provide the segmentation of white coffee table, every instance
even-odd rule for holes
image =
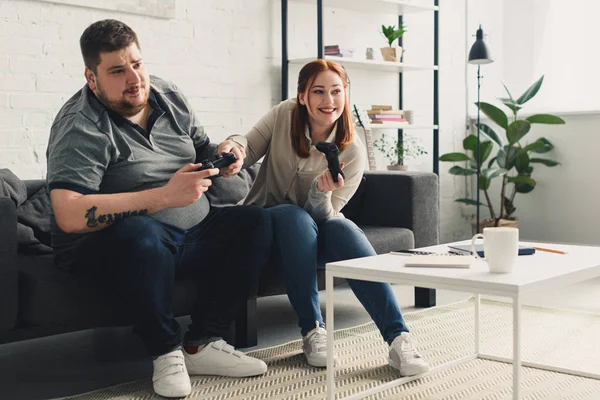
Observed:
[[[327,377],[327,399],[333,400],[335,395],[334,368],[333,364],[334,348],[334,318],[333,281],[335,277],[381,282],[397,283],[412,286],[468,292],[475,294],[475,352],[460,359],[437,366],[427,373],[436,372],[476,358],[513,363],[513,399],[520,399],[520,365],[596,379],[600,379],[600,374],[595,374],[529,362],[522,361],[521,348],[521,296],[532,291],[564,286],[600,276],[600,247],[521,242],[526,245],[549,248],[565,251],[565,255],[538,251],[532,256],[519,256],[514,271],[508,274],[494,274],[490,273],[485,262],[478,260],[468,269],[450,268],[410,268],[404,267],[405,256],[386,254],[376,256],[329,263],[326,267],[326,307],[328,344]],[[513,298],[513,359],[480,353],[480,294],[508,297]],[[423,375],[402,378],[345,398],[358,399],[419,378]],[[437,252],[447,252],[447,245],[471,243],[465,241],[422,248],[421,250]]]

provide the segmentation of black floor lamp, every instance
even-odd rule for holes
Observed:
[[[479,106],[480,102],[480,84],[481,80],[480,67],[481,64],[488,64],[494,62],[491,58],[490,53],[483,39],[483,32],[480,24],[478,31],[477,30],[475,43],[471,47],[468,58],[468,63],[477,65],[477,103],[478,107],[477,114],[477,141],[476,154],[477,168],[476,199],[477,203],[476,208],[476,232],[479,233],[480,223],[480,154],[480,110]]]

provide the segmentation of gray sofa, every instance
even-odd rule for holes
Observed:
[[[37,243],[22,243],[22,230],[27,229],[27,215],[40,212],[43,220],[47,201],[44,180],[24,181],[27,193],[27,201],[16,201],[8,196],[0,196],[0,344],[72,331],[92,328],[129,325],[132,317],[120,307],[107,290],[90,282],[59,270],[53,263],[51,254],[44,254],[44,245]],[[342,212],[361,227],[379,254],[394,250],[438,244],[438,180],[435,174],[416,172],[378,172],[365,172],[365,178],[356,194]],[[257,297],[286,293],[279,275],[273,266],[268,266],[263,273],[259,286],[248,299],[246,306],[240,313],[228,338],[240,348],[257,344],[256,329]],[[195,287],[189,282],[179,281],[175,292],[174,311],[177,316],[188,315],[195,298]],[[415,287],[415,305],[423,307],[435,305],[435,290]],[[247,180],[228,180],[227,185],[235,185],[237,192],[246,192],[249,186]],[[35,237],[44,243],[46,232],[33,230]],[[218,196],[219,185],[214,185],[213,197]],[[324,272],[319,275],[320,286],[324,284]],[[230,191],[227,187],[219,190]]]

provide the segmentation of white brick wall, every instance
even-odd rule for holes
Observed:
[[[78,42],[80,35],[89,24],[99,19],[112,18],[123,20],[137,32],[148,69],[151,73],[173,81],[182,88],[214,141],[219,141],[231,133],[245,133],[280,97],[280,12],[278,0],[177,0],[176,19],[165,19],[28,0],[0,0],[0,168],[9,168],[23,179],[45,177],[45,149],[51,122],[63,103],[84,84],[83,67]],[[464,48],[464,1],[454,1],[451,8],[442,8],[440,19],[440,121],[440,154],[460,148],[464,130],[465,111]],[[381,23],[396,23],[395,17],[380,16],[370,22],[358,13],[329,9],[326,14],[326,42],[351,38],[358,51],[364,52],[364,47],[378,47],[385,42],[378,32]],[[467,237],[470,233],[467,220],[453,199],[462,194],[465,183],[446,174],[448,165],[441,164],[440,200],[442,240]],[[290,56],[315,56],[316,38],[315,8],[304,4],[293,4],[290,14]],[[368,104],[378,98],[391,103],[397,102],[397,78],[381,78],[353,72],[353,101]],[[405,19],[411,33],[405,40],[412,63],[431,62],[431,13]],[[405,74],[405,102],[429,120],[431,113],[431,73],[424,76]],[[421,134],[430,154],[415,162],[415,169],[431,170],[431,132]],[[292,69],[289,80],[293,89],[297,70]]]

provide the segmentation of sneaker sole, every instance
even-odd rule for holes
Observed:
[[[237,372],[233,369],[228,369],[224,368],[222,369],[218,369],[212,368],[202,369],[198,370],[193,367],[186,365],[189,375],[210,375],[214,376],[237,377],[247,377],[263,375],[267,372],[267,367],[259,369],[242,372]]]
[[[191,386],[188,391],[187,389],[183,390],[179,389],[180,390],[166,390],[164,391],[161,389],[154,388],[154,392],[159,395],[166,398],[182,398],[187,397],[190,393],[191,395]]]
[[[398,370],[399,370],[401,376],[405,377],[408,376],[412,376],[428,372],[430,368],[429,367],[428,365],[423,366],[405,367],[403,368],[395,362],[395,361],[388,357],[388,361],[389,365]]]

